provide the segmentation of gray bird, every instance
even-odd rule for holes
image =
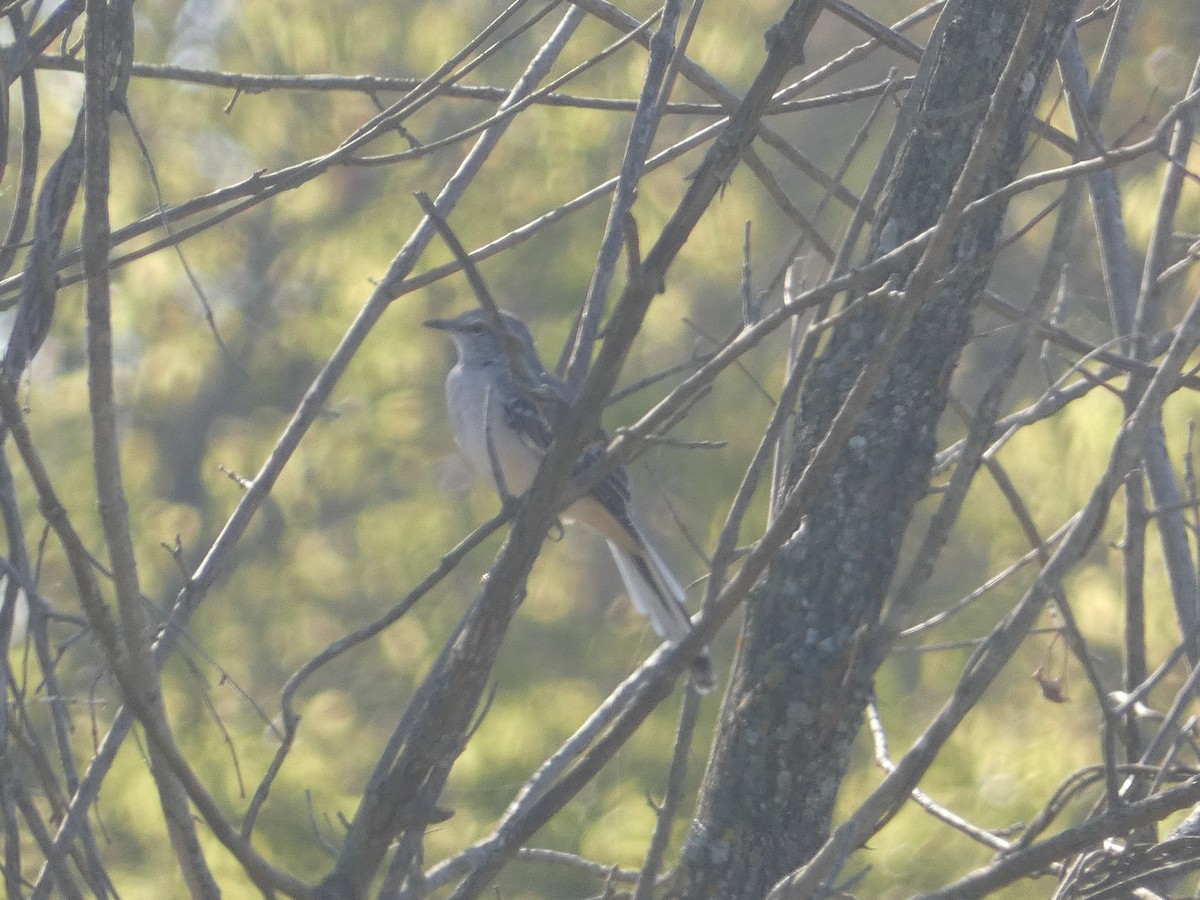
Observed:
[[[502,328],[486,310],[475,309],[453,318],[427,320],[425,326],[446,331],[455,342],[459,359],[445,380],[449,415],[457,445],[480,475],[488,479],[511,495],[520,495],[529,488],[563,414],[576,395],[568,385],[543,367],[528,328],[513,313],[501,312]],[[630,493],[627,473],[621,467],[564,510],[563,519],[589,525],[605,539],[634,606],[647,617],[658,636],[677,643],[690,633],[692,626],[685,607],[686,595],[681,585],[633,519],[629,509]],[[713,691],[717,682],[707,647],[691,664],[693,685],[702,693]],[[576,468],[583,469],[604,450],[608,438],[600,431],[586,447]]]

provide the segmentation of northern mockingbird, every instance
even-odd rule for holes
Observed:
[[[492,480],[503,494],[521,495],[528,489],[574,395],[571,387],[544,368],[527,327],[513,314],[501,311],[500,324],[484,309],[475,309],[451,319],[429,319],[424,325],[448,332],[457,347],[458,361],[445,380],[449,415],[458,447],[481,475]],[[623,468],[614,471],[564,511],[563,519],[587,524],[605,539],[634,606],[647,617],[659,636],[675,643],[689,635],[692,625],[684,605],[687,599],[682,586],[633,520],[629,508],[630,494],[628,476]],[[697,690],[706,694],[716,687],[716,677],[707,648],[691,664],[692,679]],[[607,437],[600,431],[584,450],[578,465],[584,467],[607,446]]]

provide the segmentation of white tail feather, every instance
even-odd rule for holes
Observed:
[[[652,545],[639,534],[635,532],[638,543],[643,552],[638,556],[609,540],[607,544],[620,573],[624,585],[635,608],[648,619],[657,634],[675,644],[690,634],[692,625],[685,607],[686,596],[683,588]],[[706,647],[692,663],[693,680],[700,693],[708,693],[716,687],[716,679],[708,651]]]
[[[630,598],[637,610],[649,620],[656,634],[675,643],[685,637],[690,629],[690,620],[682,606],[682,600],[669,587],[654,559],[648,556],[637,557],[609,541],[608,545]]]

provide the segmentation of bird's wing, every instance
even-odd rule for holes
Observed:
[[[510,391],[505,393],[501,401],[505,424],[533,451],[540,457],[544,455],[553,439],[553,432],[550,423],[537,404],[523,392]]]
[[[629,515],[628,507],[631,497],[628,475],[624,467],[619,467],[604,478],[591,489],[592,496],[627,530],[633,530],[633,525]],[[601,430],[595,440],[585,447],[573,470],[575,474],[584,471],[602,457],[607,450],[608,436]]]
[[[506,405],[506,420],[537,452],[545,454],[557,428],[561,427],[575,393],[567,383],[542,367],[536,373],[537,382],[531,391],[514,398],[512,410]],[[628,476],[624,467],[618,467],[592,488],[591,494],[626,531],[635,532],[628,510],[631,495]],[[572,473],[577,474],[585,470],[603,456],[609,442],[608,436],[600,427],[583,449]]]

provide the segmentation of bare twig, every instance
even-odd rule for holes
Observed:
[[[653,900],[655,887],[674,823],[683,799],[683,792],[700,706],[700,695],[694,691],[685,691],[669,770],[667,788],[661,805],[657,810],[657,821],[634,892],[634,900]]]

